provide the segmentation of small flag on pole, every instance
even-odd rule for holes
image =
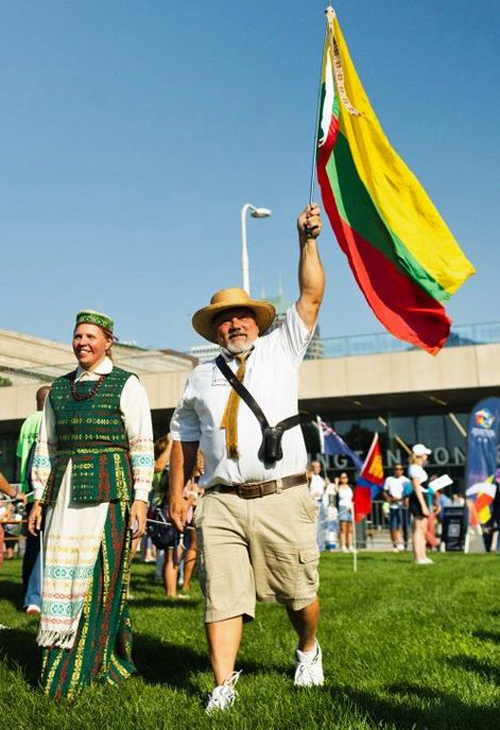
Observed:
[[[494,476],[492,475],[484,482],[475,484],[466,490],[466,497],[474,503],[475,510],[475,515],[479,524],[486,524],[492,518],[492,506],[496,495],[497,487],[494,481]],[[470,519],[472,526],[475,526],[473,519]]]
[[[354,514],[356,523],[360,521],[371,512],[372,499],[378,495],[384,482],[384,474],[382,457],[378,433],[375,433],[373,440],[363,466],[354,491]]]
[[[322,74],[322,85],[318,115],[317,170],[324,206],[336,236],[367,302],[386,329],[398,338],[420,347],[435,355],[445,343],[449,335],[451,323],[443,305],[475,270],[462,251],[418,180],[390,145],[371,106],[352,62],[333,8],[327,8],[327,27]]]
[[[318,417],[317,422],[320,433],[321,447],[321,451],[326,455],[344,455],[350,458],[355,468],[359,471],[361,471],[362,463],[358,456],[354,453],[342,438],[329,426]]]

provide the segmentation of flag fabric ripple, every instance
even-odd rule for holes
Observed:
[[[443,304],[475,270],[469,262],[418,180],[390,145],[371,106],[353,65],[333,8],[327,11],[327,29],[323,64],[317,152],[317,170],[324,206],[338,241],[348,260],[357,282],[375,315],[394,336],[436,354],[446,342],[451,324]]]

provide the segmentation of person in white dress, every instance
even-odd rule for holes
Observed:
[[[430,511],[427,502],[427,489],[424,485],[429,479],[424,467],[432,451],[423,444],[420,443],[413,446],[408,474],[412,487],[412,491],[409,498],[409,508],[413,518],[413,550],[415,563],[419,565],[429,565],[434,563],[426,554],[426,534]]]

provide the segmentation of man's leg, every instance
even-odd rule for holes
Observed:
[[[309,652],[315,647],[316,641],[316,633],[319,620],[320,610],[318,597],[312,603],[301,610],[295,611],[287,606],[287,612],[290,620],[299,638],[298,649],[303,652]]]
[[[40,572],[41,568],[40,563],[41,559],[40,552],[40,537],[31,535],[29,532],[26,538],[25,551],[23,559],[22,573],[23,581],[23,603],[24,607],[32,605],[41,606],[41,577]],[[28,515],[33,505],[29,504],[27,509]]]
[[[165,549],[165,558],[163,566],[163,582],[165,594],[170,597],[176,597],[177,593],[177,580],[178,570],[174,563],[174,547],[169,547]]]
[[[213,622],[205,624],[211,664],[216,686],[221,685],[224,681],[234,670],[237,655],[242,634],[243,622],[242,615],[219,621]]]
[[[233,674],[242,633],[243,617],[253,618],[255,614],[255,580],[248,550],[247,529],[247,502],[234,494],[208,493],[197,508],[194,519],[200,560],[200,583],[205,596],[205,625],[210,658],[216,685],[207,707],[208,712],[215,708],[225,709],[228,705],[223,698],[232,703],[235,696],[234,685],[237,678]],[[224,707],[217,703],[222,696]]]

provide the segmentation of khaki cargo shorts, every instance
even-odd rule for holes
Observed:
[[[201,585],[205,596],[205,622],[210,623],[241,615],[247,620],[255,617],[255,601],[284,603],[293,610],[300,610],[314,602],[319,583],[317,567],[319,555],[316,539],[316,527],[318,507],[310,495],[308,485],[304,484],[278,493],[251,500],[245,500],[234,494],[207,491],[195,511],[194,522],[197,531]]]

